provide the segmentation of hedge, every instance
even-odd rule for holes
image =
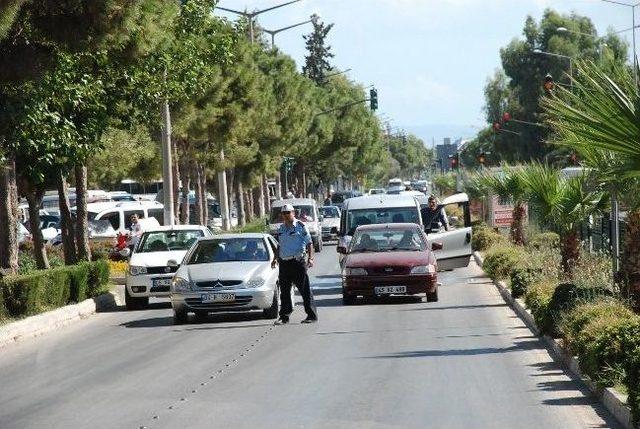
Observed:
[[[538,233],[531,236],[528,241],[527,246],[533,249],[539,250],[542,249],[556,249],[560,247],[560,238],[558,234],[553,232],[541,232],[543,233]]]
[[[474,230],[472,236],[472,250],[477,251],[483,251],[488,249],[498,244],[506,243],[507,241],[506,237],[494,230],[485,225],[478,225]]]
[[[513,267],[519,264],[525,257],[525,255],[522,248],[509,245],[500,245],[491,248],[486,254],[484,260],[482,268],[492,280],[501,280],[509,277]]]
[[[77,303],[89,298],[94,297],[108,290],[109,276],[109,267],[106,261],[101,260],[94,262],[85,262],[70,266],[66,266],[39,271],[35,271],[25,275],[8,276],[0,279],[0,315],[16,318],[29,316],[37,314],[73,303]]]

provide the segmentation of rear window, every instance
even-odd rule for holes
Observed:
[[[303,222],[307,222],[314,221],[315,219],[314,207],[310,205],[294,205],[295,213],[295,217]],[[273,223],[281,223],[281,207],[273,207],[271,211],[270,222]]]

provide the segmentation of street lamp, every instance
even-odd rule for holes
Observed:
[[[281,32],[300,26],[304,25],[308,23],[313,22],[319,18],[319,16],[315,14],[314,13],[309,20],[281,28],[275,30],[271,30],[263,29],[264,32],[270,35],[271,35],[271,48],[273,49],[275,45],[275,35]]]
[[[563,58],[569,60],[569,67],[570,69],[569,74],[571,79],[570,80],[570,85],[571,91],[573,88],[573,59],[572,57],[560,54],[552,53],[540,50],[541,49],[535,49],[534,48],[533,53],[540,55],[545,55],[553,57]]]
[[[623,2],[614,0],[601,0],[601,1],[631,8],[632,14],[632,25],[630,29],[632,32],[633,59],[633,68],[634,72],[635,84],[638,85],[637,62],[636,39],[636,33],[635,29],[640,27],[636,25],[635,15],[637,6],[640,6],[640,2],[633,4]],[[627,29],[622,31],[628,31]]]
[[[263,13],[286,6],[291,4],[296,3],[303,0],[293,0],[288,2],[264,9],[260,10],[255,10],[252,12],[240,11],[232,9],[216,6],[215,9],[219,9],[228,12],[243,16],[247,18],[249,22],[250,40],[253,45],[254,39],[254,30],[253,25],[255,17]]]

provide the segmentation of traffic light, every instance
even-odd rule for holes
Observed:
[[[292,171],[294,164],[294,158],[290,157],[284,157],[283,160],[283,166],[286,172],[288,172]]]
[[[449,156],[450,160],[451,169],[453,169],[457,170],[459,166],[459,154],[457,153],[454,154]]]
[[[555,87],[555,83],[551,74],[547,74],[545,77],[543,85],[545,91],[549,94],[553,91]]]
[[[374,111],[378,109],[378,96],[377,91],[375,88],[371,88],[370,91],[370,108],[373,112]]]

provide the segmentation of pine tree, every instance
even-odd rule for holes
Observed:
[[[319,85],[324,82],[326,72],[333,70],[328,59],[335,57],[331,50],[331,46],[325,45],[325,39],[332,28],[334,24],[326,25],[317,18],[312,21],[314,28],[313,32],[303,37],[306,42],[306,47],[308,54],[305,58],[305,64],[303,67],[303,74],[308,77]]]

